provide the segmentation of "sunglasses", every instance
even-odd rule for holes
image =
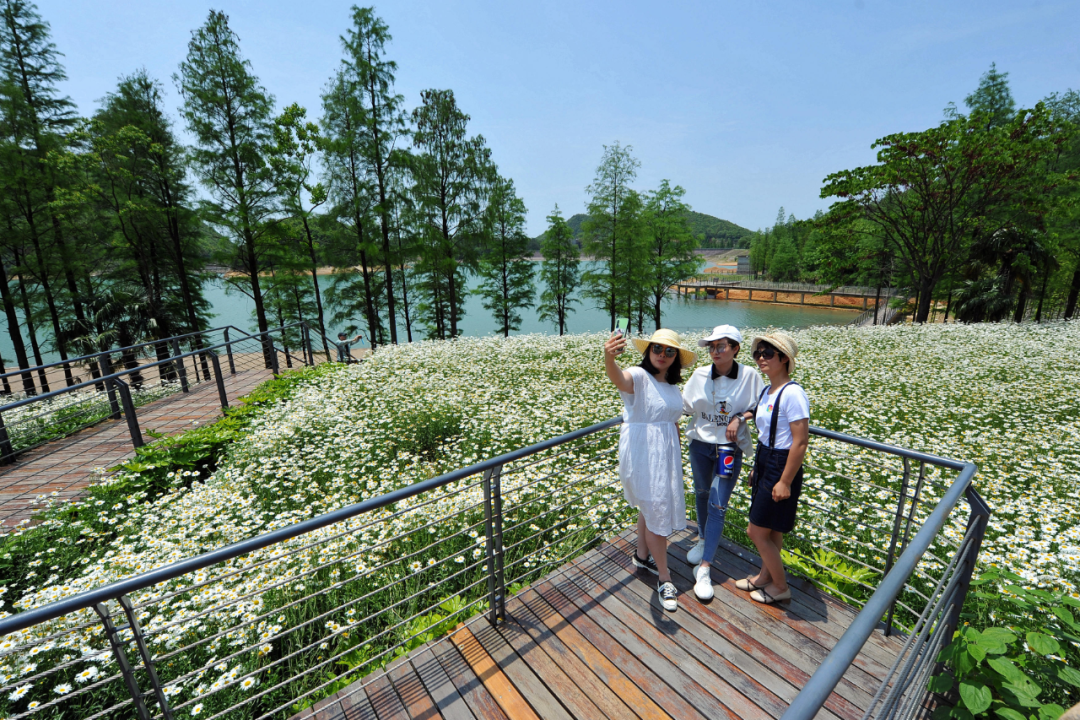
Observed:
[[[712,342],[707,345],[707,348],[710,353],[720,353],[733,348],[732,344],[725,342]]]
[[[653,343],[650,347],[651,353],[659,355],[662,354],[672,358],[676,356],[678,352],[678,349],[673,347],[667,346],[657,343]]]
[[[784,354],[770,346],[759,346],[752,354],[753,359],[757,360],[762,358],[766,360],[772,360],[777,354],[782,355]]]

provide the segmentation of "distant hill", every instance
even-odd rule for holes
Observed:
[[[702,247],[710,248],[727,247],[742,247],[749,241],[739,242],[751,234],[751,231],[726,220],[692,210],[687,213],[689,225],[692,232],[702,239]],[[567,222],[574,234],[575,239],[580,242],[582,231],[582,224],[588,218],[586,214],[579,213],[570,217]],[[534,251],[538,251],[543,234],[533,239],[530,243],[530,248]]]

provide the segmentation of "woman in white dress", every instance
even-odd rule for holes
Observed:
[[[681,368],[692,366],[698,357],[693,351],[683,346],[679,334],[671,330],[661,329],[648,340],[633,339],[633,344],[644,354],[640,365],[624,370],[617,365],[616,358],[625,348],[627,339],[617,332],[605,343],[605,364],[608,377],[619,390],[625,406],[619,449],[620,477],[628,504],[639,509],[637,527],[638,545],[633,564],[657,575],[659,579],[657,590],[662,604],[669,611],[677,610],[677,593],[667,565],[667,536],[686,528],[686,517],[681,447],[678,425],[682,412],[682,395],[676,384],[681,381]]]

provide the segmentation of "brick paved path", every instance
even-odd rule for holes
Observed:
[[[61,499],[76,497],[95,477],[95,468],[112,466],[135,455],[126,419],[114,420],[109,419],[69,437],[54,441],[19,456],[14,464],[0,467],[0,524],[5,530],[31,516],[32,502],[37,496],[56,491]],[[196,425],[214,421],[222,416],[216,383],[205,382],[191,387],[190,393],[179,393],[137,409],[136,414],[145,439],[150,440],[147,430],[173,435]],[[225,385],[230,404],[273,375],[269,369],[242,370],[235,375],[225,374]]]

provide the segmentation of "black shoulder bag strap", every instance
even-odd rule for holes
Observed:
[[[783,393],[789,385],[796,384],[794,381],[790,381],[781,387],[773,403],[774,411],[772,412],[770,424],[770,441],[771,445],[765,446],[774,450],[778,419],[780,412],[780,401]],[[769,388],[765,388],[767,393]]]

